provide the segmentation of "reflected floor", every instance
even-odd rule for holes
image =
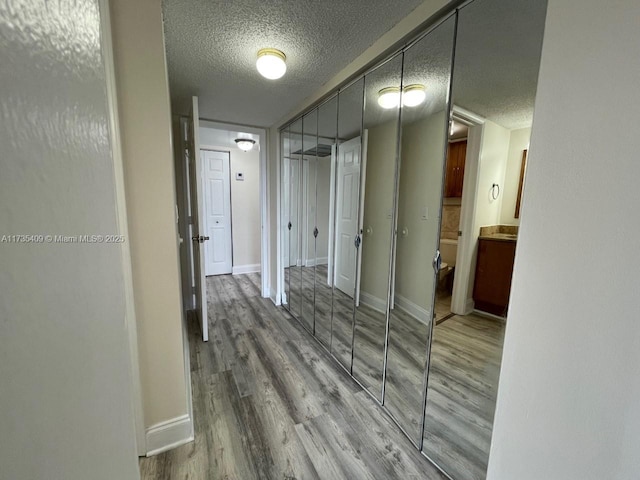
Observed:
[[[452,477],[473,480],[483,480],[486,475],[504,337],[505,322],[473,314],[465,316],[454,316],[435,326],[431,358],[431,366],[427,399],[427,410],[424,451],[433,460],[444,468]]]
[[[209,343],[202,343],[198,323],[190,317],[188,333],[189,339],[196,441],[155,456],[140,459],[141,478],[146,479],[181,479],[204,480],[224,478],[248,480],[259,479],[422,479],[441,480],[445,478],[409,442],[380,408],[333,360],[287,312],[260,296],[260,276],[256,274],[207,277],[210,338]]]

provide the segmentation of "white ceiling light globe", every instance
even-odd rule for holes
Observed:
[[[266,78],[274,80],[282,77],[286,71],[286,57],[284,53],[278,50],[269,48],[259,50],[258,57],[256,62],[256,66],[259,73]]]
[[[414,107],[419,105],[423,103],[426,98],[426,94],[424,85],[416,84],[412,84],[414,85],[409,85],[403,89],[403,105],[409,107]]]
[[[252,150],[255,143],[255,141],[251,139],[236,139],[235,141],[239,149],[246,152]]]
[[[399,106],[400,98],[400,89],[397,87],[388,87],[379,91],[378,96],[378,102],[379,106],[385,109],[390,109],[395,108]]]

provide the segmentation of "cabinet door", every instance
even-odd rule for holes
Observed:
[[[462,141],[449,143],[448,148],[446,169],[445,190],[445,197],[449,198],[462,197],[462,192],[464,177],[464,169],[466,154],[467,141]]]
[[[509,299],[516,243],[496,240],[488,240],[480,239],[479,244],[473,298],[477,309],[505,317]]]

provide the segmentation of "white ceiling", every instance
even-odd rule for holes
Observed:
[[[239,138],[247,139],[251,139],[255,141],[254,149],[260,150],[260,140],[259,135],[236,130],[227,130],[208,126],[206,122],[201,122],[199,133],[200,137],[200,144],[204,146],[215,147],[220,147],[232,149],[238,148],[235,140]]]
[[[163,0],[163,6],[169,79],[174,113],[187,114],[191,95],[200,96],[200,117],[235,123],[265,127],[270,126],[319,88],[419,5],[422,0]],[[281,49],[287,56],[287,72],[283,78],[273,81],[261,77],[255,67],[257,50],[267,47]]]

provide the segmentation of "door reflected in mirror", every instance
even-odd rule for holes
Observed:
[[[354,242],[358,231],[357,217],[358,213],[358,195],[361,178],[361,139],[364,80],[359,80],[338,94],[338,136],[336,150],[336,162],[334,167],[332,184],[335,190],[335,199],[333,224],[334,228],[334,259],[332,273],[334,280],[333,295],[331,353],[351,372],[352,360],[354,304],[354,296],[356,281],[356,250]]]

